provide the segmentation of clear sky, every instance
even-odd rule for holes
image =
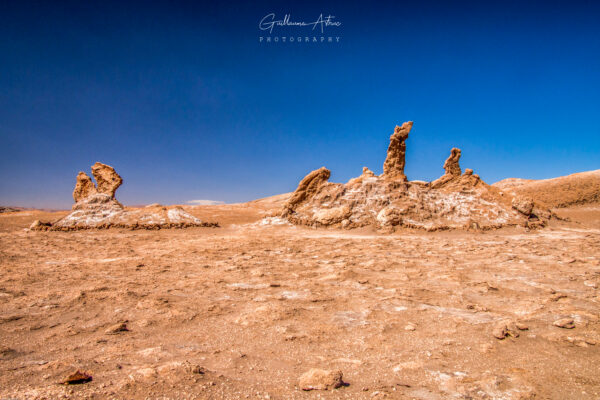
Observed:
[[[76,174],[98,161],[112,165],[125,180],[116,197],[126,204],[181,204],[198,199],[238,202],[293,191],[305,173],[325,165],[332,171],[331,181],[343,182],[361,173],[363,165],[380,174],[390,136],[396,123],[415,121],[408,143],[406,171],[409,179],[433,180],[443,173],[442,164],[454,145],[462,149],[461,167],[474,169],[488,184],[507,177],[546,178],[600,168],[600,2],[454,1],[340,2],[142,2],[110,1],[34,2],[19,0],[0,4],[0,205],[69,208]],[[337,43],[259,42],[269,32],[259,30],[259,21],[271,12],[280,20],[289,12],[292,21],[314,22],[321,14],[334,16],[342,25],[325,27],[323,36],[341,37]],[[322,36],[308,26],[278,26],[270,36]]]

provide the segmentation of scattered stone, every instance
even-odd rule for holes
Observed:
[[[197,365],[192,368],[192,373],[202,375],[206,374],[208,371],[207,369],[201,366]]]
[[[505,322],[501,322],[494,327],[492,331],[493,336],[500,340],[504,339],[508,334],[508,330],[507,326]]]
[[[40,231],[48,230],[51,226],[51,224],[42,222],[40,220],[36,220],[30,225],[29,229],[31,230]]]
[[[121,322],[110,327],[104,332],[107,334],[117,334],[123,332],[129,331],[128,326],[127,328],[126,322]]]
[[[516,210],[525,215],[528,216],[532,213],[534,207],[534,203],[532,199],[528,198],[516,197],[512,200],[512,207]]]
[[[492,331],[493,336],[500,340],[501,340],[509,336],[516,338],[520,336],[516,323],[509,321],[502,321],[497,323],[494,327]]]
[[[11,358],[18,353],[13,349],[6,346],[0,346],[0,359],[7,359]]]
[[[568,337],[567,336],[566,341],[575,345],[579,347],[586,348],[590,346],[590,345],[594,345],[596,344],[594,340],[582,337]]]
[[[404,330],[409,331],[415,331],[416,329],[416,327],[412,324],[411,323],[407,324],[404,328]]]
[[[77,370],[76,372],[70,375],[64,380],[60,382],[60,384],[69,385],[86,383],[92,381],[92,377],[89,373],[80,371],[81,370]]]
[[[554,295],[550,297],[550,300],[553,301],[557,301],[561,299],[569,297],[565,294],[561,293],[555,293]]]
[[[568,317],[566,318],[562,318],[555,321],[553,323],[554,326],[566,329],[571,329],[575,328],[575,324],[573,319]]]
[[[344,385],[342,372],[338,370],[336,371],[326,370],[313,368],[302,375],[299,379],[299,385],[301,389],[306,391],[315,390],[327,390],[339,388]]]
[[[511,321],[507,323],[507,327],[508,335],[512,337],[517,338],[520,336],[519,329],[516,323]]]
[[[517,329],[522,330],[527,330],[529,329],[528,325],[522,322],[516,322],[515,324],[517,328]]]

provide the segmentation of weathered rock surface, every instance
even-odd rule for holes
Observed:
[[[313,171],[303,178],[299,184],[298,187],[291,197],[284,206],[286,213],[293,211],[297,205],[301,203],[306,199],[312,197],[320,188],[323,184],[327,183],[330,176],[330,172],[327,168],[323,167]]]
[[[406,146],[405,142],[413,125],[413,121],[402,123],[402,126],[396,126],[394,132],[390,137],[390,143],[387,152],[387,156],[383,166],[384,171],[383,175],[390,178],[405,180],[407,179],[404,173],[405,161]]]
[[[157,204],[139,209],[127,209],[115,199],[115,192],[122,183],[122,179],[111,166],[97,162],[92,167],[92,173],[98,183],[97,187],[90,177],[82,171],[78,174],[73,195],[75,203],[70,214],[53,223],[44,223],[40,221],[36,221],[31,225],[30,230],[60,230],[64,231],[88,229],[104,229],[113,227],[135,229],[183,228],[197,226],[218,226],[218,224],[204,222],[187,212],[181,206],[165,207]]]
[[[94,177],[97,183],[97,192],[100,193],[106,194],[114,198],[116,191],[123,181],[121,177],[117,174],[113,167],[103,164],[97,161],[91,168]]]
[[[462,171],[459,162],[461,155],[461,150],[457,148],[452,148],[450,156],[446,160],[443,166],[445,173],[444,175],[431,183],[432,188],[437,188],[442,186],[448,182],[461,177]],[[468,168],[465,172],[465,175],[469,176],[473,176],[473,170]]]
[[[39,220],[35,220],[30,226],[29,230],[48,230],[51,226],[51,224],[42,222]]]
[[[76,184],[73,193],[73,198],[76,203],[96,193],[96,187],[94,183],[90,177],[84,172],[80,171],[77,177]]]
[[[532,205],[531,209],[512,196],[486,184],[472,169],[466,169],[464,175],[459,164],[461,150],[454,147],[444,164],[445,174],[431,183],[422,181],[408,181],[404,175],[406,140],[413,124],[409,121],[396,128],[391,138],[382,176],[376,176],[365,166],[361,175],[350,180],[345,184],[328,182],[330,171],[324,167],[309,174],[303,179],[282,211],[282,216],[294,224],[314,226],[329,226],[347,228],[355,228],[369,225],[387,229],[399,226],[430,230],[466,228],[487,229],[519,225],[539,228],[552,214],[541,206]]]
[[[553,323],[554,326],[566,329],[573,329],[575,326],[574,320],[572,318],[566,317],[568,318],[562,318],[555,321]]]
[[[315,390],[326,390],[335,389],[343,386],[343,376],[341,371],[334,371],[312,368],[301,376],[298,383],[301,389],[306,391]]]

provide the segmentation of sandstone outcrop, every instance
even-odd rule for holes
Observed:
[[[461,150],[457,148],[452,148],[450,156],[446,160],[443,166],[445,170],[447,175],[455,176],[457,177],[461,175],[462,171],[460,167],[459,162],[461,154]]]
[[[77,177],[76,184],[73,193],[73,198],[76,203],[96,193],[96,187],[91,178],[84,172],[80,171]]]
[[[31,225],[30,230],[60,230],[64,231],[88,229],[104,229],[112,227],[134,229],[149,229],[182,228],[198,226],[218,226],[217,223],[204,222],[190,214],[179,206],[165,207],[157,204],[143,208],[133,209],[127,208],[117,201],[114,194],[123,181],[113,167],[97,162],[91,167],[97,186],[85,172],[78,172],[73,197],[75,201],[70,214],[53,223],[44,223],[40,221],[36,221]]]
[[[305,199],[313,196],[318,191],[321,186],[327,182],[330,176],[330,172],[327,168],[323,167],[319,169],[312,171],[302,179],[293,195],[287,202],[284,207],[286,211],[286,214],[293,211],[298,204],[302,203]]]
[[[97,192],[108,195],[114,198],[116,191],[123,181],[121,177],[117,174],[113,167],[103,164],[97,161],[91,168],[94,177],[97,183]]]
[[[469,180],[471,184],[475,185],[479,179],[479,176],[473,174],[473,170],[468,168],[465,171],[463,176],[459,162],[461,155],[461,150],[457,148],[452,148],[451,153],[444,163],[443,167],[445,171],[445,174],[431,183],[431,188],[440,188],[445,186],[452,182],[462,181],[462,183],[467,183]]]
[[[406,180],[406,177],[404,173],[406,148],[405,142],[408,137],[413,125],[412,121],[402,123],[402,126],[396,126],[394,132],[390,137],[390,143],[387,152],[387,156],[383,166],[383,175],[389,178]]]
[[[488,229],[519,225],[531,227],[541,227],[553,214],[538,205],[529,207],[520,200],[486,184],[472,169],[466,169],[463,174],[459,163],[461,150],[454,147],[444,164],[445,174],[432,182],[408,181],[404,173],[406,140],[414,123],[408,122],[397,128],[391,137],[383,174],[378,176],[364,166],[362,175],[349,180],[346,184],[328,182],[330,171],[324,167],[309,174],[303,179],[280,214],[292,223],[301,225],[352,228],[371,226],[388,230],[397,227],[406,227],[430,230],[447,229]]]

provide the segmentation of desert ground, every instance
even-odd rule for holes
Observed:
[[[143,230],[112,229],[65,232],[30,231],[26,228],[36,219],[57,219],[68,212],[17,211],[0,214],[0,399],[246,399],[378,398],[419,399],[600,399],[600,206],[594,203],[553,210],[569,220],[552,222],[543,229],[510,228],[488,231],[456,231],[428,232],[405,229],[391,234],[369,229],[342,230],[296,226],[274,216],[289,194],[243,204],[185,207],[188,212],[205,221],[219,221],[219,228]],[[313,368],[342,372],[344,385],[336,389],[304,391],[299,378]],[[93,378],[87,383],[72,385],[60,384],[78,369]]]

